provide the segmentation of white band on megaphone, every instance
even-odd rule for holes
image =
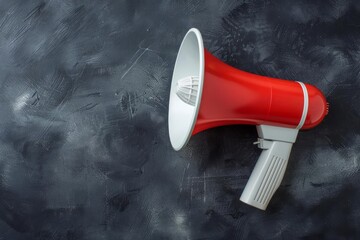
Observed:
[[[304,83],[298,81],[303,91],[304,98],[304,102],[303,111],[300,121],[296,129],[301,129],[303,126],[305,122],[308,111],[309,100],[308,93],[307,89]]]

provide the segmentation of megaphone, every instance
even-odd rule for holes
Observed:
[[[170,139],[172,146],[176,151],[182,149],[193,135],[210,128],[227,125],[240,124],[256,125],[259,137],[255,144],[263,150],[239,199],[243,202],[260,209],[265,210],[283,178],[293,143],[295,143],[299,129],[309,129],[319,124],[328,112],[328,104],[322,93],[314,86],[300,82],[284,80],[257,75],[236,69],[220,61],[204,48],[201,34],[198,29],[192,28],[186,34],[181,44],[176,60],[173,73],[170,92],[168,122]]]

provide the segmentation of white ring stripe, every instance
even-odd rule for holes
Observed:
[[[300,82],[298,82],[300,85],[303,91],[304,99],[304,103],[303,112],[299,123],[296,129],[301,129],[303,126],[305,122],[308,111],[309,100],[308,93],[307,89],[304,83]]]

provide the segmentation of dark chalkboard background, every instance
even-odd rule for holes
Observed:
[[[325,1],[214,1],[136,1],[81,1],[59,0],[43,1],[1,0],[0,7],[0,240],[33,239],[293,239],[355,239],[360,237],[360,116],[360,3],[339,0]],[[203,34],[205,47],[224,62],[247,71],[263,75],[312,83],[323,91],[330,103],[330,113],[321,125],[311,131],[301,132],[294,146],[284,181],[265,212],[249,207],[238,200],[260,152],[252,143],[258,137],[254,126],[233,126],[214,129],[199,134],[193,138],[184,150],[176,153],[170,146],[167,127],[167,116],[170,81],[177,51],[184,34],[192,27],[197,27]]]

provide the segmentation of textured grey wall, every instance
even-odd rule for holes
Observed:
[[[360,186],[359,182],[360,130],[360,3],[345,1],[222,1],[115,1],[79,1],[61,0],[41,1],[1,0],[0,8],[0,239],[204,239],[345,239],[360,238]],[[265,213],[242,203],[237,200],[261,151],[251,144],[258,137],[253,126],[235,126],[213,129],[196,135],[185,150],[178,152],[172,151],[167,132],[167,105],[172,69],[181,39],[190,27],[198,27],[202,32],[206,48],[229,65],[258,74],[301,81],[313,84],[322,90],[330,103],[330,113],[320,126],[310,131],[300,133],[292,153],[285,179]]]

